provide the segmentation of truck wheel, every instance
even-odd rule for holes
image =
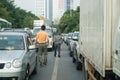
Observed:
[[[76,70],[82,70],[82,63],[78,61],[76,61]]]
[[[97,80],[100,80],[100,75],[96,70],[94,74]]]
[[[88,71],[85,70],[85,66],[83,62],[82,66],[83,64],[82,69],[83,67],[82,71],[84,79],[82,80],[88,80],[89,78],[89,76]]]
[[[115,80],[120,80],[120,77],[116,76],[115,75]]]

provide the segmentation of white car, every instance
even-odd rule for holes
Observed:
[[[72,46],[73,54],[72,52],[73,63],[76,63],[76,68],[77,70],[81,70],[82,68],[81,62],[80,59],[80,46],[79,39],[80,35],[79,37],[79,32],[77,32],[77,36],[73,37],[73,41],[74,40],[72,44],[74,44]]]
[[[36,68],[37,70],[37,57],[35,45],[31,44],[31,39],[27,33],[20,32],[16,32],[12,31],[11,32],[3,31],[1,32],[0,33],[0,80],[5,80],[3,79],[8,80],[29,80],[29,78],[32,73],[36,73],[37,72]]]
[[[78,40],[79,32],[74,32],[72,35],[71,39],[69,41],[69,45],[70,55],[72,58],[73,54],[73,53],[75,46],[76,41]]]

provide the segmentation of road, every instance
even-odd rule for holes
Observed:
[[[61,56],[60,58],[56,57],[54,57],[54,53],[53,51],[49,51],[48,54],[48,65],[43,67],[40,67],[38,62],[38,67],[37,72],[38,70],[37,74],[32,75],[30,78],[30,80],[84,80],[83,77],[82,73],[81,71],[77,71],[75,68],[75,65],[72,61],[72,59],[69,55],[69,51],[67,45],[63,43],[61,47]]]

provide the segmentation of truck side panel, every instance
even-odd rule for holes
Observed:
[[[113,30],[113,34],[114,32],[116,33],[111,35],[115,35],[117,36],[113,36],[113,41],[115,42],[113,42],[115,46],[114,48],[113,46],[113,72],[119,76],[120,78],[120,0],[115,0],[111,2],[113,3],[112,7],[112,12],[113,16],[112,14],[113,17],[112,22]]]
[[[111,13],[108,12],[110,12],[109,7],[111,3],[108,3],[108,0],[81,0],[80,5],[81,5],[80,10],[80,37],[81,47],[80,45],[81,49],[82,53],[81,53],[90,64],[102,75],[105,76],[105,70],[107,69],[111,69],[111,33],[110,35],[111,31],[111,23],[110,25],[111,20],[110,15],[111,17]]]

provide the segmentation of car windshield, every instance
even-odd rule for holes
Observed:
[[[34,36],[36,36],[36,34],[42,29],[40,28],[34,28],[33,33]]]
[[[79,33],[74,33],[73,35],[74,37],[78,37],[79,35]]]
[[[33,32],[34,36],[36,36],[36,34],[42,29],[40,28],[35,28]],[[52,35],[52,31],[53,30],[49,29],[46,28],[45,30],[48,34],[48,36],[51,36]]]
[[[47,32],[50,37],[52,35],[52,31],[53,30],[49,29],[44,30]]]
[[[0,35],[0,50],[24,50],[25,49],[23,36],[9,35]]]

